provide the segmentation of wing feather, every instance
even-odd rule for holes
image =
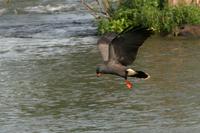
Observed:
[[[151,34],[152,32],[146,28],[137,27],[135,28],[130,30],[126,32],[124,32],[113,39],[110,45],[111,49],[110,47],[109,54],[110,52],[109,59],[110,61],[114,60],[114,61],[126,66],[132,64],[132,63],[136,58],[138,51],[139,48],[144,42]],[[114,49],[114,53],[113,51]]]
[[[109,46],[112,41],[117,35],[116,33],[108,33],[104,35],[98,40],[97,44],[103,60],[104,62],[108,62],[109,58]]]

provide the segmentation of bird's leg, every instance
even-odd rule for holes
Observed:
[[[127,80],[127,73],[126,71],[125,79],[125,83],[128,89],[132,89],[133,85],[131,82]]]
[[[125,79],[125,83],[128,89],[130,89],[134,86],[133,85],[130,81],[126,80]]]

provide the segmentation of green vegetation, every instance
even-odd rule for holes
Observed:
[[[169,6],[166,4],[161,3],[161,0],[125,0],[125,1],[121,3],[119,7],[110,13],[110,18],[102,18],[98,20],[98,27],[100,34],[111,31],[120,32],[127,28],[128,27],[134,27],[138,25],[140,25],[151,28],[156,32],[159,33],[168,33],[172,31],[175,28],[184,24],[200,24],[200,9],[198,6],[192,5],[173,6]]]

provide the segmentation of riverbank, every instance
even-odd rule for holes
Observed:
[[[110,9],[109,16],[105,17],[101,17],[97,22],[98,22],[98,29],[100,34],[102,34],[108,32],[117,32],[119,33],[123,31],[128,28],[133,28],[136,26],[141,25],[145,27],[149,27],[149,28],[154,30],[155,33],[163,35],[174,34],[172,35],[195,36],[200,36],[200,31],[199,27],[200,23],[200,10],[199,6],[191,4],[192,5],[188,5],[170,6],[165,4],[164,6],[156,0],[146,2],[134,0],[130,1],[126,1],[122,2],[121,3],[117,8],[110,7]],[[184,29],[183,31],[183,27],[185,27]]]

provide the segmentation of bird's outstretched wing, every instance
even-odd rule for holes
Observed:
[[[116,38],[117,34],[115,33],[107,33],[101,37],[98,41],[97,44],[102,57],[104,62],[108,62],[109,58],[109,46],[113,39]]]
[[[132,64],[132,63],[136,58],[137,53],[139,48],[144,42],[152,33],[152,31],[147,29],[148,28],[137,27],[122,33],[117,36],[113,39],[112,40],[110,44],[109,51],[109,61],[113,61],[121,64],[125,66]]]

